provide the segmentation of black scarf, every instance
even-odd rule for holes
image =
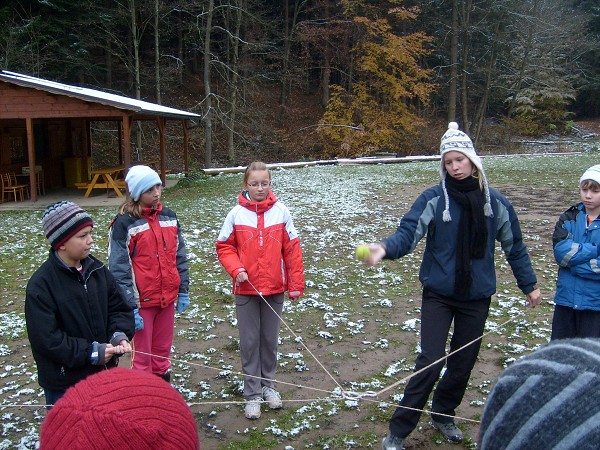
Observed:
[[[487,237],[487,226],[484,211],[485,197],[479,185],[479,180],[473,177],[469,177],[462,180],[457,180],[448,175],[445,180],[447,189],[450,199],[456,201],[460,206],[462,211],[458,229],[455,280],[454,292],[458,297],[468,294],[471,283],[471,259],[476,258],[482,258],[485,252]]]

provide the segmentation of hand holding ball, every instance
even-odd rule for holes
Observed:
[[[368,245],[359,245],[356,249],[356,258],[359,260],[364,261],[372,254]]]

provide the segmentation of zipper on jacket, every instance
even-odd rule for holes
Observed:
[[[259,232],[259,246],[262,247],[263,245],[263,232],[261,229]]]
[[[105,266],[103,264],[99,267],[90,268],[90,270],[85,272],[85,277],[82,276],[83,286],[86,292],[88,292],[87,286],[87,282],[91,276],[92,273],[101,268]]]

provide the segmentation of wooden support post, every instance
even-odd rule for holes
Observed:
[[[31,118],[26,118],[26,127],[27,141],[28,157],[30,172],[29,176],[30,180],[29,184],[30,188],[30,197],[33,202],[37,201],[37,184],[35,168],[36,163],[35,156],[35,143],[33,129],[33,122]]]

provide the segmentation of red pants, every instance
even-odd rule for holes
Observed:
[[[144,322],[144,328],[135,333],[133,341],[132,366],[133,369],[145,371],[160,375],[164,374],[169,370],[171,363],[169,359],[174,333],[174,302],[165,308],[158,307],[140,308],[139,313]]]

